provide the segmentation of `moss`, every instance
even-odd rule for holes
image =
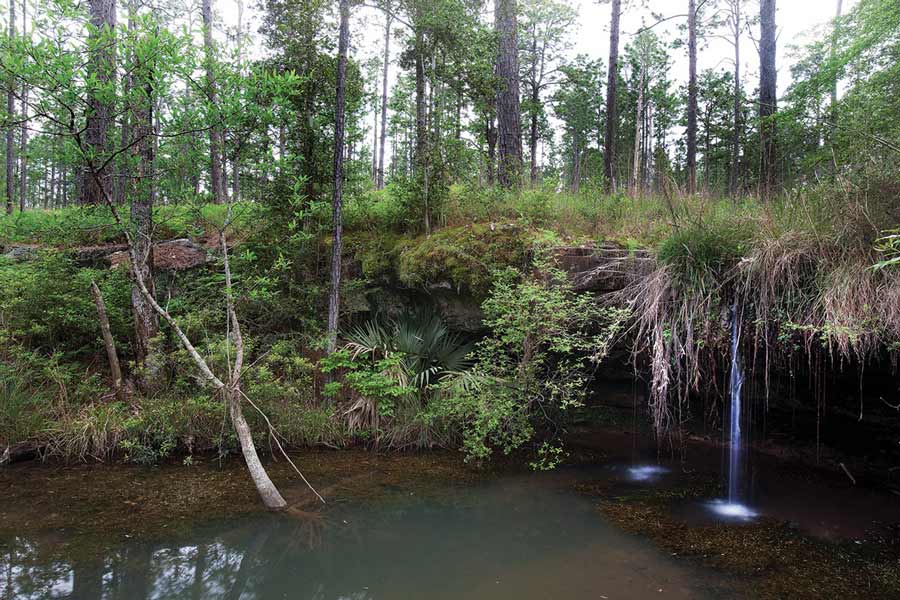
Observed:
[[[368,281],[375,281],[383,279],[395,279],[399,255],[404,243],[407,239],[400,235],[386,231],[359,231],[347,233],[345,239],[345,249],[359,265],[363,276]]]
[[[464,290],[477,296],[484,296],[490,288],[493,270],[509,266],[526,267],[529,260],[530,252],[538,237],[539,233],[511,223],[497,224],[479,223],[457,227],[446,228],[428,237],[419,238],[406,244],[400,253],[398,274],[402,283],[412,286],[439,285],[448,283],[457,289]]]

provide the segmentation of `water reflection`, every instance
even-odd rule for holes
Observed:
[[[368,501],[338,503],[316,518],[265,516],[242,521],[209,523],[167,540],[147,541],[127,540],[104,544],[101,551],[73,540],[20,537],[0,541],[0,598],[101,600],[202,599],[254,600],[282,598],[321,600],[532,598],[678,598],[727,597],[727,590],[710,577],[678,565],[649,546],[604,523],[590,502],[545,479],[528,478],[426,496],[409,489],[397,489]]]

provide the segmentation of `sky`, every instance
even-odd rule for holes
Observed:
[[[835,17],[837,0],[778,0],[776,21],[778,30],[777,61],[779,94],[783,94],[790,85],[790,69],[794,47],[801,47]],[[609,60],[609,24],[611,9],[609,2],[601,4],[594,0],[569,0],[579,13],[579,26],[570,33],[573,41],[570,58],[583,53],[591,59],[602,58],[605,65]],[[352,50],[356,59],[362,61],[374,55],[380,55],[383,36],[383,15],[372,7],[357,7],[351,20]],[[648,8],[626,11],[621,20],[621,49],[628,43],[640,28],[655,22],[654,13],[664,16],[684,14],[687,0],[647,0]],[[698,71],[712,68],[733,70],[733,45],[724,39],[709,36],[698,50]],[[741,38],[742,79],[750,89],[754,89],[758,80],[759,60],[753,38],[759,38],[758,26],[754,26]],[[234,27],[237,22],[239,0],[214,0],[216,13],[220,20],[220,30]],[[671,52],[673,66],[668,76],[675,86],[686,83],[688,70],[686,49],[676,49]],[[677,18],[661,24],[653,29],[662,38],[672,40],[682,35],[679,29],[685,19]],[[244,14],[244,28],[252,33],[255,44],[259,44],[259,14],[256,8],[246,7]],[[758,13],[758,0],[747,0],[747,13]],[[859,0],[842,0],[845,14]],[[392,81],[397,77],[397,67],[392,65],[389,76]],[[493,6],[489,3],[485,18],[490,19]],[[391,57],[396,58],[398,46],[395,42]],[[333,23],[334,33],[337,37],[337,25]],[[246,6],[253,0],[242,0]]]
[[[827,24],[835,15],[837,0],[779,0],[777,4],[779,91],[783,92],[790,82],[791,46],[803,45],[815,30]],[[585,54],[592,59],[601,57],[606,64],[608,57],[610,3],[601,4],[594,0],[570,0],[579,12],[579,28],[572,31],[573,48],[569,55]],[[360,7],[355,10],[351,30],[354,35],[353,49],[359,59],[379,53],[382,40],[382,15],[374,8]],[[686,0],[648,0],[648,8],[628,10],[621,19],[622,48],[641,27],[655,22],[651,12],[667,16],[685,13]],[[698,67],[700,71],[709,68],[732,68],[733,49],[730,43],[722,39],[709,38],[699,52]],[[758,57],[751,35],[745,34],[742,43],[742,59],[744,75],[749,83],[758,76]],[[233,27],[237,24],[238,0],[215,0],[217,14],[224,26]],[[672,54],[673,60],[672,79],[679,82],[686,80],[687,68],[686,50],[674,50]],[[678,29],[685,19],[673,19],[653,29],[662,37],[673,39],[681,35]],[[245,9],[245,27],[255,34],[259,21],[258,9],[248,6]],[[857,0],[843,0],[845,12],[855,5]],[[757,0],[749,0],[747,10],[757,12]],[[753,27],[753,36],[758,38],[758,27]],[[245,5],[254,4],[249,0],[243,0]]]

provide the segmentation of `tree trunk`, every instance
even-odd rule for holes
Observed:
[[[135,143],[131,150],[136,159],[137,171],[130,186],[131,207],[130,211],[135,264],[132,269],[138,273],[151,294],[155,293],[153,274],[153,244],[152,240],[153,222],[152,214],[155,194],[153,115],[155,91],[153,77],[155,66],[152,62],[147,62],[133,70],[134,84],[139,91],[132,103],[131,118]],[[157,316],[142,294],[138,286],[134,285],[132,289],[132,306],[135,330],[135,351],[137,362],[141,370],[137,381],[145,393],[154,387],[159,365],[153,354],[152,341],[159,332]]]
[[[424,222],[426,235],[430,233],[430,218],[427,185],[428,157],[426,103],[424,53],[425,49],[424,36],[418,24],[421,18],[420,16],[417,20],[414,45],[415,61],[415,100],[416,106],[415,129],[415,150],[416,176],[423,184]]]
[[[23,83],[22,88],[21,114],[20,145],[20,166],[19,171],[20,175],[19,184],[20,182],[19,202],[20,212],[24,212],[26,208],[27,200],[28,177],[27,173],[28,125],[27,117],[29,88],[26,83]],[[27,0],[22,0],[22,33],[24,39],[27,35]]]
[[[510,188],[519,185],[521,177],[522,153],[517,32],[517,0],[495,0],[495,26],[499,39],[496,72],[500,87],[497,97],[498,161],[498,181],[503,188]]]
[[[642,135],[644,128],[643,117],[644,91],[646,76],[646,64],[643,55],[641,59],[638,96],[635,117],[635,130],[633,160],[633,166],[631,182],[631,194],[636,197],[640,194],[641,170],[641,163]]]
[[[761,143],[761,195],[763,200],[768,201],[772,197],[775,188],[776,132],[775,115],[777,108],[776,35],[776,0],[761,0],[760,11],[761,34],[759,47],[760,55],[760,89],[759,108]]]
[[[340,0],[340,22],[336,92],[334,166],[334,176],[332,206],[333,224],[333,236],[331,266],[331,284],[329,298],[327,333],[328,341],[328,349],[330,353],[336,351],[340,308],[339,304],[342,262],[342,201],[344,146],[345,89],[347,58],[349,39],[349,0]]]
[[[732,0],[732,19],[734,54],[734,97],[733,120],[732,147],[730,182],[730,192],[733,197],[738,194],[740,181],[740,156],[741,128],[741,83],[740,42],[742,27],[741,5],[743,0]]]
[[[210,181],[214,204],[221,204],[227,202],[227,195],[224,178],[223,153],[223,137],[221,125],[218,121],[220,117],[216,112],[218,105],[218,98],[217,83],[215,73],[215,52],[213,34],[212,0],[202,0],[202,16],[204,31],[204,43],[208,99],[214,110],[213,121],[210,125],[209,133],[210,155]]]
[[[98,319],[109,363],[113,387],[117,396],[121,401],[123,394],[123,382],[121,370],[114,339],[111,332],[105,304],[101,291],[93,280],[91,283],[91,292],[94,299],[98,315]]]
[[[381,123],[376,176],[376,188],[380,190],[384,188],[385,183],[384,160],[385,147],[387,138],[387,111],[389,70],[390,54],[390,38],[392,19],[391,15],[386,16],[382,76],[381,115]]]
[[[487,148],[487,178],[489,187],[495,185],[496,181],[496,158],[497,130],[495,125],[494,114],[493,101],[489,103],[488,113],[485,120],[485,132]]]
[[[689,65],[687,124],[687,194],[692,195],[696,194],[697,148],[697,113],[698,109],[697,86],[697,19],[696,0],[688,0],[688,21],[689,39],[688,43]]]
[[[120,161],[121,167],[115,189],[114,201],[118,204],[124,204],[129,187],[129,182],[131,175],[129,171],[129,164],[126,154]],[[127,148],[132,141],[131,120],[132,115],[127,113],[122,116],[121,135],[121,148]],[[136,29],[137,7],[136,0],[128,0],[127,5],[128,30],[132,36]],[[124,98],[129,99],[132,93],[133,77],[131,70],[127,69],[124,75],[123,87]],[[132,55],[131,60],[135,59]]]
[[[6,214],[13,214],[15,203],[15,167],[16,163],[15,130],[14,124],[10,123],[7,128],[6,135]],[[11,120],[15,112],[15,80],[10,77],[7,90],[7,114]],[[15,0],[9,0],[9,26],[8,35],[11,43],[16,34],[15,23]]]
[[[612,191],[616,190],[615,169],[617,124],[618,117],[616,105],[617,95],[618,62],[619,44],[619,33],[621,10],[621,0],[612,0],[611,5],[610,36],[610,50],[608,72],[606,107],[606,121],[604,163],[604,173],[608,188]]]
[[[105,88],[115,80],[115,43],[116,9],[115,0],[90,0],[90,21],[94,28],[91,33],[92,50],[88,67],[91,74],[96,78],[97,88],[89,92],[88,105],[85,133],[85,142],[95,156],[95,163],[102,162],[96,159],[102,157],[108,149],[108,138],[114,103],[107,100],[108,92]],[[105,167],[95,176],[84,170],[80,204],[89,205],[102,204],[105,197],[111,194],[111,181]]]

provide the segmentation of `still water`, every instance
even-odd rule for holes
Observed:
[[[572,474],[510,475],[487,483],[421,490],[411,485],[386,485],[376,494],[362,499],[336,498],[324,509],[308,517],[264,515],[197,523],[171,534],[140,541],[121,536],[110,544],[68,544],[65,532],[0,539],[0,599],[58,598],[127,600],[224,598],[229,599],[391,600],[412,599],[595,599],[722,598],[737,597],[722,578],[674,559],[648,543],[606,523],[591,501],[572,491]]]

